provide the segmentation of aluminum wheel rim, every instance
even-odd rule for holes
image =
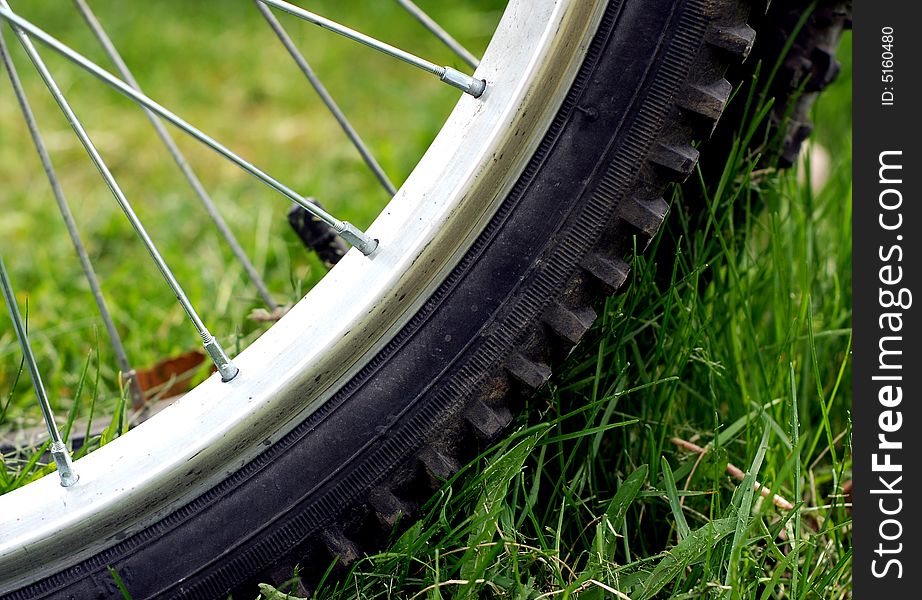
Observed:
[[[236,471],[320,406],[404,325],[454,265],[492,216],[529,159],[557,111],[578,69],[603,12],[604,0],[511,0],[476,74],[488,82],[487,92],[478,100],[464,95],[420,163],[368,231],[381,245],[369,258],[353,250],[277,324],[235,358],[242,374],[227,384],[214,375],[156,416],[76,463],[81,479],[77,485],[64,489],[54,477],[47,477],[0,497],[0,552],[1,594],[98,552],[155,521]]]

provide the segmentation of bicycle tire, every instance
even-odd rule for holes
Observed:
[[[819,95],[836,80],[840,67],[836,55],[843,32],[851,28],[852,0],[775,0],[763,11],[755,12],[749,22],[759,34],[746,61],[731,66],[727,73],[727,80],[742,83],[735,102],[730,102],[710,136],[700,147],[702,154],[715,159],[702,162],[700,166],[703,187],[699,182],[683,187],[679,208],[685,212],[685,224],[674,218],[666,222],[658,246],[658,255],[669,257],[678,253],[680,241],[686,233],[706,228],[709,217],[708,196],[720,180],[726,165],[724,158],[737,150],[740,161],[755,160],[760,169],[788,169],[796,164],[806,142],[813,130],[811,110]],[[771,108],[751,136],[748,147],[734,150],[743,129],[750,121],[755,106],[769,102]],[[731,207],[721,207],[720,214],[728,208],[737,222],[749,210],[758,210],[763,206],[757,193],[750,207],[739,201]],[[657,271],[657,281],[664,285],[669,284],[670,268]],[[710,282],[711,270],[703,270],[700,283]],[[751,107],[746,101],[749,94],[755,103]]]
[[[752,79],[755,65],[760,65],[759,85],[766,98],[773,102],[769,116],[755,135],[748,152],[759,156],[761,166],[787,168],[795,165],[805,142],[813,131],[810,114],[814,103],[821,93],[836,80],[841,65],[835,56],[844,30],[851,28],[852,0],[821,0],[811,3],[800,0],[775,0],[766,13],[756,16],[751,23],[760,33],[747,63],[732,67],[727,77],[736,80]],[[737,129],[744,116],[744,102],[730,105],[723,121],[708,144],[719,155],[719,148],[729,149],[737,133]]]
[[[106,547],[39,579],[5,590],[4,598],[110,598],[120,594],[107,569],[114,568],[134,597],[216,598],[301,564],[308,575],[335,556],[346,564],[382,541],[400,514],[409,514],[479,446],[493,441],[511,421],[513,409],[547,380],[553,364],[578,342],[596,317],[592,307],[599,295],[617,292],[628,280],[630,256],[646,245],[659,228],[669,207],[663,197],[667,185],[688,178],[697,163],[696,134],[713,128],[729,95],[730,83],[723,78],[729,64],[745,59],[755,35],[746,23],[755,3],[742,0],[614,0],[605,4],[598,26],[574,81],[533,154],[498,209],[446,277],[391,339],[328,401],[241,468],[225,466],[230,475],[141,530],[109,536]]]

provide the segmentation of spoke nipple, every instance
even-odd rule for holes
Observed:
[[[217,339],[209,335],[204,343],[204,347],[209,356],[210,356],[222,378],[222,382],[228,382],[232,380],[239,374],[240,370],[232,361],[221,346]]]
[[[372,238],[350,223],[343,221],[338,225],[333,228],[340,237],[367,256],[373,253],[379,245],[378,240]]]
[[[62,487],[70,487],[77,483],[79,476],[75,473],[69,452],[63,442],[59,441],[52,442],[50,451],[53,459],[56,465]]]
[[[449,66],[444,66],[444,72],[440,77],[440,80],[478,99],[484,92],[486,88],[486,81],[482,79],[477,79]]]

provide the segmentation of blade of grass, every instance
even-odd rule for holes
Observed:
[[[20,470],[18,475],[13,482],[9,489],[15,489],[24,485],[33,480],[33,472],[40,459],[50,447],[51,441],[48,440],[32,453],[26,463]],[[48,468],[49,473],[52,470]]]
[[[627,512],[647,478],[649,470],[648,465],[642,465],[624,480],[614,497],[608,506],[600,522],[596,527],[596,534],[591,547],[595,553],[590,555],[590,562],[597,566],[602,564],[606,558],[614,555],[616,549],[617,531],[622,528]]]
[[[538,443],[541,434],[535,434],[520,441],[488,465],[480,479],[484,488],[477,502],[476,512],[471,518],[471,528],[460,572],[460,579],[471,582],[462,588],[461,595],[468,594],[473,588],[473,582],[483,578],[483,574],[498,552],[502,550],[502,545],[490,548],[483,546],[486,542],[493,539],[497,532],[497,518],[505,506],[504,500],[513,479],[520,472],[527,457]]]
[[[755,482],[768,448],[768,443],[771,432],[770,424],[766,423],[764,427],[761,439],[756,454],[748,471],[742,483],[737,489],[738,500],[736,504],[736,523],[734,535],[731,547],[729,564],[724,582],[725,587],[736,590],[739,583],[739,569],[741,558],[742,548],[747,543],[753,499],[755,492]]]
[[[791,436],[794,447],[794,479],[795,501],[799,501],[802,497],[801,450],[799,446],[800,423],[799,418],[799,406],[797,398],[797,388],[793,362],[789,363],[790,385]],[[793,521],[794,535],[791,554],[793,558],[791,565],[791,597],[798,597],[798,587],[800,571],[799,558],[802,535],[801,528],[800,510],[799,506],[794,508],[796,516]],[[828,425],[828,415],[824,414],[824,420]],[[810,328],[812,333],[812,318]]]
[[[132,600],[132,597],[126,587],[123,581],[116,570],[112,566],[107,566],[107,569],[111,577],[115,583],[123,599],[124,600]]]
[[[675,519],[679,543],[690,535],[690,529],[686,521],[681,503],[680,502],[678,492],[672,470],[664,455],[661,459],[661,465],[665,487],[670,508]]]
[[[80,406],[80,402],[87,376],[92,354],[88,354],[86,359],[74,394],[65,425],[62,431],[62,438],[66,443],[69,439],[71,431],[77,416],[78,410]]]
[[[631,595],[632,600],[648,600],[652,598],[669,583],[678,577],[693,563],[698,560],[715,544],[734,531],[737,525],[737,519],[733,517],[727,517],[712,521],[691,533],[684,541],[664,554],[651,574],[646,579],[641,590],[637,593]]]

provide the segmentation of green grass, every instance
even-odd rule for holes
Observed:
[[[710,218],[693,229],[673,210],[673,233],[682,236],[678,257],[659,252],[658,243],[634,262],[630,291],[600,305],[600,321],[545,391],[521,414],[511,437],[463,469],[424,509],[424,517],[379,554],[358,561],[345,578],[331,576],[315,593],[316,598],[754,598],[850,598],[851,526],[841,487],[850,477],[851,161],[849,68],[816,107],[817,139],[833,155],[830,179],[816,194],[793,173],[754,173],[744,156],[702,158],[726,166],[722,185],[708,189]],[[156,3],[141,19],[111,2],[95,4],[147,91],[277,175],[362,225],[386,199],[245,2],[224,4],[218,13],[207,3]],[[30,325],[44,372],[63,415],[111,414],[123,397],[93,308],[12,101],[0,104],[0,246],[21,296],[30,301]],[[178,260],[180,278],[228,346],[259,331],[245,316],[258,303],[236,267],[220,270],[229,259],[139,113],[57,59],[51,63],[166,253]],[[196,340],[35,78],[29,77],[29,91],[109,295],[132,357],[142,366],[195,346]],[[453,92],[306,27],[294,26],[297,38],[395,180],[404,177],[432,137],[432,127],[451,107]],[[322,272],[299,248],[283,220],[286,204],[190,143],[183,143],[203,179],[280,299],[295,300]],[[18,377],[19,357],[11,331],[0,328],[0,401],[8,402],[7,422],[20,426],[35,422],[28,381]],[[448,56],[385,2],[375,2],[367,19],[349,21],[373,33],[402,22],[386,39],[407,41],[426,56]],[[87,35],[65,7],[22,5],[51,31],[102,62]],[[483,47],[484,1],[468,11],[449,2],[425,4],[460,18],[457,34],[475,48]],[[395,76],[370,90],[380,109],[362,110],[369,97],[348,98],[356,73],[336,70],[342,64]],[[755,480],[794,505],[781,509],[754,490]],[[317,0],[317,11],[334,17],[345,13],[344,3]],[[670,441],[675,437],[707,450],[702,457]],[[727,474],[728,462],[745,473],[742,481]],[[114,419],[105,439],[116,436],[123,419]],[[32,465],[8,475],[32,477]]]
[[[752,173],[753,165],[740,156],[703,158],[727,162],[722,185],[710,190],[710,217],[704,228],[684,229],[677,210],[674,231],[683,236],[678,257],[652,252],[635,260],[630,292],[607,301],[599,323],[547,389],[520,418],[513,436],[467,467],[426,506],[425,516],[384,551],[359,561],[344,579],[324,583],[312,598],[619,598],[834,599],[851,597],[851,519],[841,487],[850,477],[851,160],[849,64],[815,110],[819,141],[833,154],[829,181],[816,193],[794,173]],[[794,507],[780,507],[757,492],[758,481]],[[676,437],[708,450],[702,457],[672,442]],[[728,461],[744,472],[742,481],[726,474]],[[264,598],[287,598],[267,585]]]
[[[146,93],[299,192],[318,198],[333,214],[365,227],[389,199],[249,0],[213,4],[174,0],[127,8],[119,1],[90,2]],[[247,343],[265,328],[246,317],[262,303],[144,117],[133,104],[45,48],[43,56],[160,249],[211,331],[231,350]],[[79,373],[89,353],[99,347],[99,401],[110,411],[120,396],[114,357],[32,145],[4,74],[0,75],[0,212],[0,247],[22,304],[30,300],[32,341],[57,410],[70,410]],[[131,360],[140,369],[199,346],[199,339],[10,32],[4,31],[32,105]],[[458,98],[457,92],[412,68],[283,14],[280,18],[395,183],[400,184],[421,156]],[[189,138],[171,129],[228,223],[282,305],[296,301],[326,272],[318,260],[306,253],[284,219],[289,202]],[[345,2],[317,0],[312,9],[438,61],[464,67],[394,2],[367,2],[360,15]],[[21,3],[17,10],[104,67],[109,64],[71,3]],[[482,52],[500,15],[499,0],[480,0],[459,6],[432,6],[433,13],[456,24],[456,33],[473,51]],[[11,328],[0,327],[0,390],[9,390],[18,367],[19,349]],[[27,378],[15,390],[7,417],[16,427],[39,424]]]

